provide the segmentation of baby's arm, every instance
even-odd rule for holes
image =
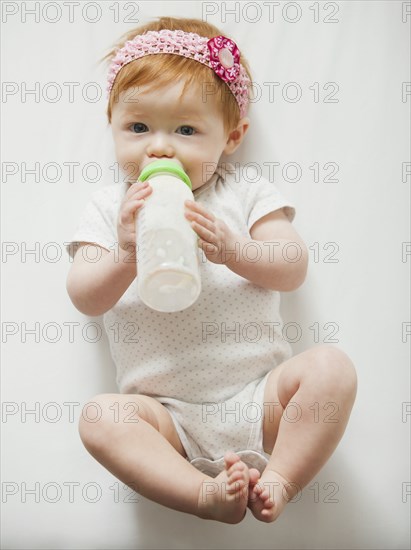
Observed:
[[[118,251],[110,251],[98,245],[82,242],[76,252],[67,280],[67,291],[73,303],[78,310],[87,315],[94,316],[102,315],[116,304],[137,275],[135,220],[138,209],[144,204],[144,200],[150,193],[152,189],[143,182],[139,182],[130,186],[122,201],[117,222]],[[97,247],[97,254],[90,256],[100,258],[95,262],[91,262],[83,252],[85,245]]]
[[[84,242],[79,245],[67,278],[67,291],[75,307],[85,315],[94,316],[101,315],[113,307],[122,296],[136,276],[136,262],[131,255],[119,247],[118,252],[109,251],[99,246]],[[91,262],[86,259],[83,249],[85,245],[99,249],[99,251],[87,253],[88,257],[99,257],[98,262]]]
[[[299,287],[305,280],[308,264],[308,252],[304,243],[287,218],[282,209],[270,213],[256,221],[249,232],[252,240],[236,235],[236,240],[239,244],[239,254],[227,255],[228,260],[226,264],[232,271],[262,287],[273,290],[284,291],[292,291]],[[252,242],[256,245],[258,254],[252,246],[247,252],[247,245]]]
[[[218,264],[223,264],[234,272],[257,285],[271,290],[284,291],[290,291],[295,289],[303,283],[306,275],[308,262],[308,252],[304,243],[292,225],[282,209],[271,212],[258,220],[252,225],[250,232],[251,239],[242,236],[233,232],[222,219],[217,218],[200,203],[193,201],[185,201],[186,210],[185,215],[198,235],[199,248],[202,248],[208,260]]]

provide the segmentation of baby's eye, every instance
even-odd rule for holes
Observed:
[[[190,136],[194,134],[196,132],[194,128],[190,126],[185,125],[180,127],[182,135]]]
[[[133,132],[137,133],[141,133],[149,129],[147,127],[145,124],[141,123],[134,123],[131,127]]]

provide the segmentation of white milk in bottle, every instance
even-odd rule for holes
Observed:
[[[200,261],[197,240],[197,235],[184,215],[184,200],[194,200],[190,179],[178,163],[174,161],[160,159],[149,164],[142,170],[138,181],[148,181],[153,191],[145,198],[145,203],[137,212],[136,219],[137,251],[137,287],[140,298],[148,307],[161,312],[177,312],[186,309],[196,301],[201,291],[201,282],[199,266]]]

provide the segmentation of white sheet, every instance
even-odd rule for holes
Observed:
[[[67,3],[2,2],[2,75],[3,79],[2,128],[2,206],[3,264],[2,311],[3,349],[2,396],[3,401],[2,440],[3,485],[2,546],[6,548],[106,548],[290,548],[407,548],[409,543],[409,401],[409,293],[408,284],[410,255],[403,255],[409,241],[409,121],[411,94],[409,63],[411,2],[360,1],[352,2],[138,2],[85,2],[73,9],[73,23]],[[268,163],[277,162],[274,182],[298,206],[294,225],[310,247],[310,267],[304,286],[283,296],[283,316],[293,340],[296,326],[302,334],[292,346],[295,354],[321,342],[334,342],[351,356],[359,376],[358,396],[347,431],[331,460],[275,524],[266,527],[250,516],[235,526],[207,522],[167,509],[139,497],[137,503],[126,502],[130,492],[86,453],[76,432],[80,405],[98,393],[116,391],[114,372],[100,318],[87,318],[73,308],[64,286],[70,262],[62,249],[91,193],[113,180],[114,153],[105,117],[105,68],[95,64],[117,37],[138,23],[125,21],[133,12],[139,23],[158,15],[203,17],[233,37],[250,62],[262,95],[251,107],[252,126],[244,145],[231,160],[259,164],[267,178]],[[38,178],[23,171],[38,164]],[[274,83],[274,101],[270,102],[268,82]],[[101,175],[93,182],[96,172],[90,162],[101,166]],[[92,103],[95,90],[103,92],[101,100]],[[37,86],[38,97],[23,94]],[[292,102],[296,89],[301,91],[301,100]],[[67,163],[77,163],[72,178]],[[302,172],[295,182],[293,164]],[[325,182],[335,168],[335,182]],[[37,407],[37,417],[23,411]],[[37,10],[38,16],[25,14],[29,10]]]

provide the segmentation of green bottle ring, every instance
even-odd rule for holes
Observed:
[[[172,161],[159,159],[161,160],[152,162],[143,169],[138,179],[139,181],[143,181],[147,180],[150,176],[156,173],[164,172],[168,172],[173,174],[177,176],[192,190],[192,185],[190,179],[183,169],[179,165]]]

